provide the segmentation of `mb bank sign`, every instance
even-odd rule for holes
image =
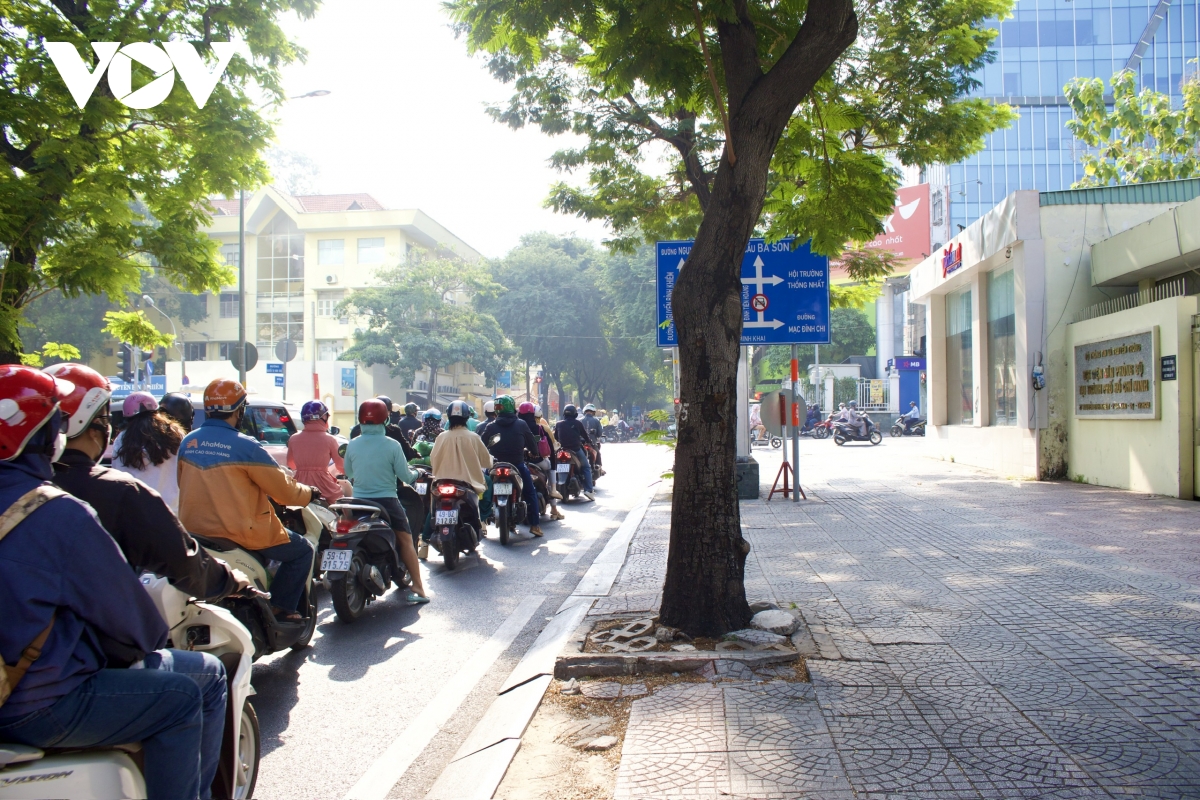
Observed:
[[[792,250],[794,240],[789,238],[769,244],[762,239],[750,239],[743,257],[741,274],[743,319],[741,345],[798,344],[826,344],[830,342],[830,298],[828,257],[813,255],[807,242]],[[656,243],[658,347],[674,347],[679,344],[673,320],[672,292],[693,245],[693,240],[660,242]]]

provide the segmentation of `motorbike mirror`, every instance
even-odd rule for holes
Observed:
[[[340,434],[340,429],[338,426],[334,426],[329,429],[329,430],[331,434],[336,436]]]

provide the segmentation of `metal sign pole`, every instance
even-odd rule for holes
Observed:
[[[799,449],[800,431],[799,406],[797,399],[800,395],[800,385],[798,369],[798,345],[792,344],[791,352],[792,400],[791,404],[792,440],[792,463],[795,485],[795,489],[792,496],[793,502],[799,502],[801,490],[800,476]]]

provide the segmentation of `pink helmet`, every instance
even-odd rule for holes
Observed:
[[[138,391],[140,392],[134,392],[124,399],[122,406],[122,413],[125,418],[129,418],[144,411],[156,411],[159,407],[158,403],[152,395],[146,392]]]
[[[535,407],[533,403],[529,402],[524,402],[519,405],[518,410],[518,414],[530,414],[535,413]]]

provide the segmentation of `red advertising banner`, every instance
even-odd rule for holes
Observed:
[[[930,254],[930,207],[931,197],[929,184],[899,188],[893,213],[883,219],[884,232],[871,242],[867,243],[866,247],[887,249],[906,259],[922,259]]]

